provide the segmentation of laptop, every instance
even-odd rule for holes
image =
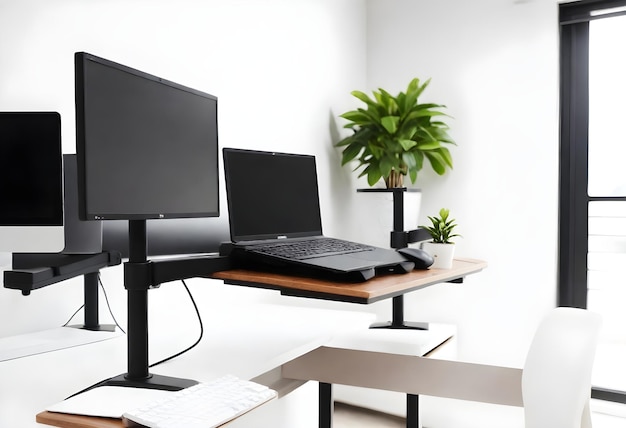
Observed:
[[[364,281],[382,272],[407,273],[415,266],[394,250],[371,246],[344,240],[338,240],[323,236],[319,199],[315,157],[310,155],[294,154],[224,148],[223,152],[231,241],[228,252],[235,261],[265,265],[291,267],[309,274],[324,273],[354,281]],[[337,241],[348,248],[338,251],[332,250],[327,254],[314,253],[303,256],[299,254],[284,254],[281,248],[287,244],[306,245],[329,241]]]

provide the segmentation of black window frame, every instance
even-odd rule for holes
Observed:
[[[626,197],[590,197],[587,190],[588,176],[589,81],[589,24],[591,20],[621,15],[626,15],[626,11],[607,11],[614,8],[626,7],[626,0],[584,0],[576,2],[559,4],[560,42],[560,139],[559,206],[558,271],[558,291],[557,302],[559,306],[587,308],[588,205],[590,201],[618,200],[626,201]],[[626,403],[626,391],[617,391],[604,388],[593,387],[591,397],[604,400]],[[596,15],[591,12],[603,9],[609,13]]]

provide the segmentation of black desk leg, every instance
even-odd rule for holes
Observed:
[[[332,394],[332,384],[319,382],[319,428],[332,428],[332,424],[334,408],[334,404]],[[407,394],[407,411],[406,428],[421,428],[419,416],[419,395]]]
[[[407,394],[407,413],[406,428],[420,428],[419,411],[419,396],[417,395]]]
[[[332,394],[332,384],[327,383],[319,382],[319,428],[332,428],[332,425],[334,406]]]

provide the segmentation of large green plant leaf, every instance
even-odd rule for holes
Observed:
[[[439,175],[443,175],[446,171],[446,163],[443,159],[441,155],[436,151],[427,151],[423,153],[429,161],[434,171]]]
[[[342,153],[342,158],[341,165],[343,166],[354,159],[358,156],[362,149],[362,146],[360,146],[356,144],[347,147]]]
[[[361,175],[367,174],[367,178],[369,186],[374,186],[382,177],[382,175],[379,168],[378,163],[372,163],[363,171],[365,172]]]
[[[375,126],[380,124],[380,115],[377,110],[367,109],[367,110],[359,108],[357,111],[369,119],[369,121],[367,121],[361,124],[361,126],[375,125],[373,126]]]
[[[406,95],[403,100],[403,110],[405,114],[410,113],[413,107],[416,103],[419,95],[425,88],[429,84],[426,82],[421,88],[419,84],[419,79],[415,78],[408,84]]]
[[[441,147],[438,151],[439,154],[447,166],[451,168],[453,167],[453,163],[451,155],[449,149],[445,147]]]
[[[395,98],[389,93],[383,89],[379,89],[379,91],[374,93],[376,98],[386,115],[393,115],[397,114],[398,106]]]
[[[419,144],[415,141],[410,139],[399,139],[398,141],[401,146],[405,152],[409,152],[412,148],[417,146]]]
[[[372,108],[376,109],[377,105],[376,101],[372,100],[368,95],[360,91],[356,90],[351,92],[351,96],[352,95],[362,101],[367,105]]]
[[[420,151],[415,151],[411,152],[415,160],[415,167],[417,171],[419,171],[423,168],[424,156],[424,152]]]
[[[388,177],[392,169],[396,166],[396,163],[394,158],[389,156],[385,156],[381,158],[379,166],[379,170],[381,174],[382,177]]]
[[[421,110],[418,110],[414,109],[406,116],[406,120],[411,120],[424,117],[447,116],[449,116],[444,113],[439,111],[425,109]]]
[[[381,118],[381,122],[382,126],[386,129],[389,134],[395,134],[398,128],[398,124],[400,119],[398,116],[386,116]]]
[[[344,113],[339,116],[350,121],[354,123],[348,123],[345,127],[351,128],[356,125],[360,125],[367,124],[372,122],[371,116],[362,111],[357,110],[351,111]]]
[[[425,151],[436,150],[442,148],[442,147],[439,141],[425,141],[427,142],[419,143],[418,146],[419,150]]]

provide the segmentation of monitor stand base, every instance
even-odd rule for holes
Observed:
[[[129,379],[125,373],[97,383],[74,394],[68,398],[81,394],[92,389],[104,386],[129,387],[134,388],[152,389],[170,391],[178,391],[194,385],[198,383],[197,381],[189,379],[179,378],[150,374],[148,378],[140,379]]]
[[[424,330],[429,330],[429,323],[425,322],[416,322],[404,321],[399,324],[389,321],[387,322],[375,323],[370,326],[371,329],[382,329],[380,328],[389,329],[403,329]]]
[[[126,374],[123,374],[104,381],[104,382],[98,386],[117,386],[164,390],[171,391],[178,391],[194,385],[198,383],[197,381],[189,379],[171,377],[167,376],[152,374],[147,378],[143,379],[129,379]]]
[[[81,324],[77,325],[71,325],[67,327],[93,331],[115,332],[116,330],[116,325],[112,324],[99,324],[95,326],[89,326],[84,324]]]

